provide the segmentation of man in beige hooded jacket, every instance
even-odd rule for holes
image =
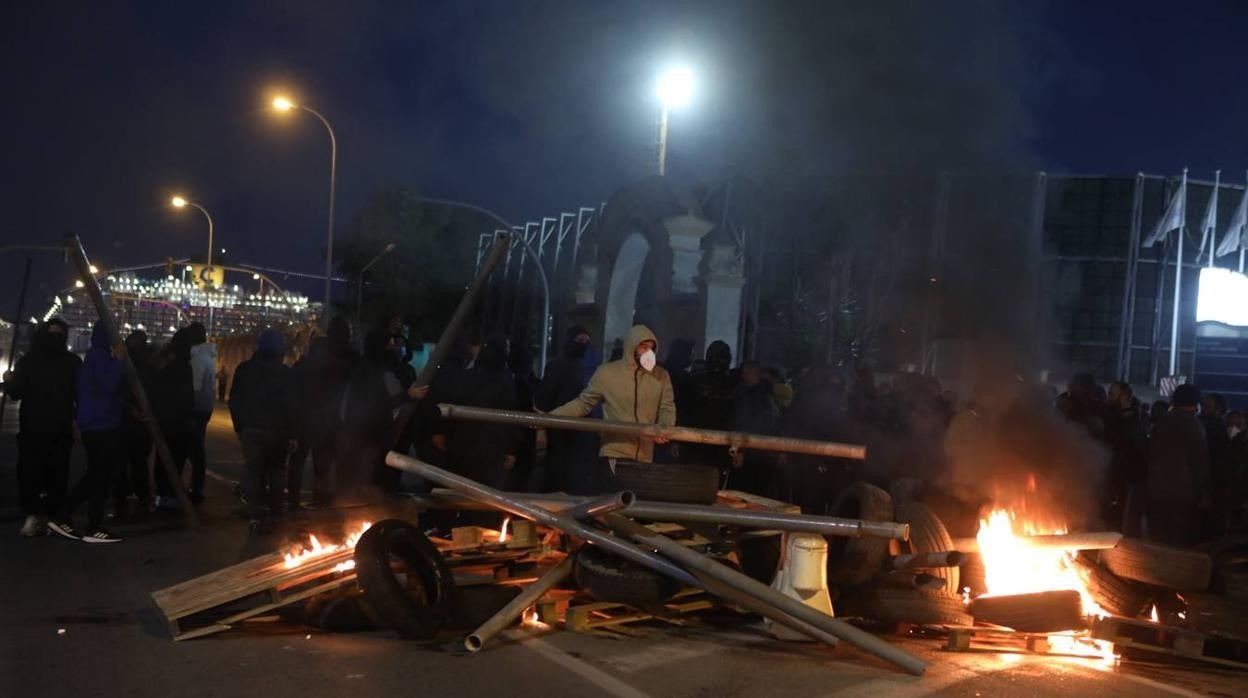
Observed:
[[[612,421],[673,426],[676,422],[676,409],[672,382],[666,370],[657,365],[658,342],[653,332],[643,324],[629,329],[624,341],[625,352],[623,358],[605,364],[597,369],[580,395],[549,413],[555,416],[585,417],[601,402],[604,406],[604,419]],[[654,443],[666,443],[666,439],[647,439],[604,433],[599,455],[604,459],[652,462]]]

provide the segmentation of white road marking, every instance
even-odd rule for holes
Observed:
[[[545,658],[571,671],[602,689],[607,694],[621,698],[651,698],[650,694],[643,692],[599,669],[566,653],[540,638],[525,635],[521,646],[528,648]]]

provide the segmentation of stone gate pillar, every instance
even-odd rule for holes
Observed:
[[[734,241],[717,231],[711,235],[703,255],[698,283],[702,306],[703,324],[703,335],[699,355],[711,343],[717,340],[724,341],[731,348],[734,364],[739,363],[741,356],[738,344],[742,311],[742,291],[745,284],[744,265]]]

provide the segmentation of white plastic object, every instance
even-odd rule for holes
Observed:
[[[828,544],[822,536],[811,533],[785,533],[783,542],[781,563],[771,587],[783,594],[830,616],[834,614],[827,583],[827,566]],[[814,641],[810,637],[769,619],[765,622],[768,629],[778,639],[789,641]]]

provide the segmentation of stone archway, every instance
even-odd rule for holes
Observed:
[[[612,343],[625,335],[634,322],[638,289],[651,247],[647,239],[640,232],[632,232],[625,238],[616,255],[609,279],[602,337],[604,344],[604,354],[609,353]]]

